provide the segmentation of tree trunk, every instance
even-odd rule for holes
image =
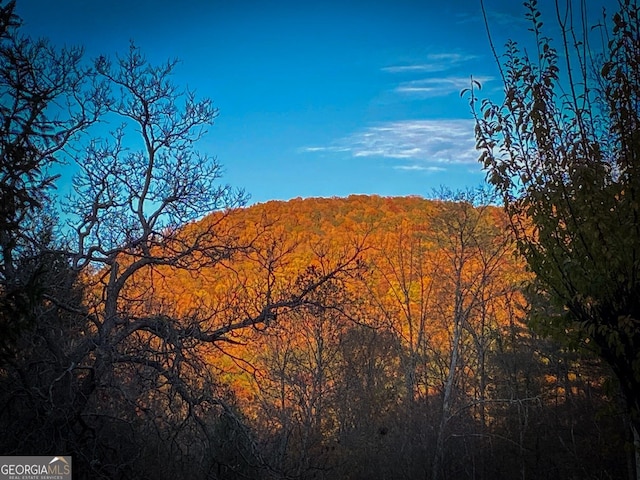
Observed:
[[[450,418],[451,408],[451,400],[455,378],[455,373],[458,362],[460,337],[462,333],[462,324],[461,301],[459,292],[456,292],[457,299],[456,301],[457,305],[454,323],[454,332],[449,370],[444,388],[442,414],[437,434],[435,454],[432,470],[432,480],[438,480],[440,476],[441,465],[444,454],[444,437],[447,424]]]
[[[638,427],[633,423],[631,423],[631,429],[633,436],[633,444],[635,456],[634,455],[635,463],[635,479],[640,480],[640,435],[638,431]]]

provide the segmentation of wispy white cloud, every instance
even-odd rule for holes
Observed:
[[[399,165],[392,168],[405,171],[419,171],[431,173],[443,172],[446,171],[446,168],[434,166],[428,166],[412,164],[413,165]]]
[[[461,64],[479,58],[475,55],[456,53],[439,53],[427,55],[425,62],[413,64],[395,65],[385,67],[381,70],[390,73],[433,73],[446,71],[454,68]]]
[[[382,123],[359,130],[326,146],[312,146],[300,149],[305,152],[330,154],[345,153],[354,158],[381,158],[389,160],[392,168],[409,172],[442,172],[454,164],[477,165],[478,153],[475,148],[474,123],[472,119],[424,119],[422,120],[405,120]],[[382,70],[398,76],[398,82],[393,90],[394,94],[420,99],[444,97],[453,93],[457,94],[471,85],[471,77],[459,75],[461,65],[479,58],[475,55],[460,53],[432,53],[419,63],[387,66]],[[491,82],[492,77],[473,77],[481,83]]]
[[[437,77],[403,82],[394,90],[399,93],[413,95],[425,98],[430,97],[444,96],[453,93],[458,93],[463,89],[471,86],[471,77],[461,77],[453,76],[451,77]],[[473,78],[482,84],[492,81],[493,77],[486,76]]]
[[[326,150],[326,147],[305,147],[303,150],[307,152],[317,152]]]
[[[393,167],[404,170],[441,171],[451,164],[476,164],[478,156],[475,145],[473,120],[461,119],[449,119],[447,120],[411,120],[391,122],[369,127],[339,140],[328,146],[315,146],[303,148],[303,152],[324,152],[328,153],[347,152],[353,157],[359,158],[376,157],[400,161]]]
[[[384,71],[395,74],[402,75],[402,79],[393,90],[395,93],[414,98],[421,99],[441,97],[460,92],[461,90],[470,86],[471,82],[471,76],[461,76],[458,72],[462,71],[461,65],[480,58],[476,55],[459,53],[437,53],[427,55],[426,62],[413,64],[396,65],[383,68]],[[490,82],[494,78],[489,76],[473,78],[481,83]],[[463,69],[469,71],[468,67]]]

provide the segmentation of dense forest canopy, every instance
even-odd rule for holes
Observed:
[[[22,36],[12,1],[0,8],[1,187],[0,226],[0,454],[4,455],[72,455],[75,478],[344,479],[625,478],[636,472],[631,426],[637,424],[625,379],[612,359],[629,359],[626,348],[637,334],[635,315],[618,317],[620,344],[601,344],[594,330],[611,339],[616,329],[602,331],[566,314],[563,282],[552,283],[555,265],[532,263],[528,252],[572,267],[562,279],[577,279],[598,260],[575,269],[573,241],[586,233],[562,229],[572,224],[591,226],[592,216],[570,218],[565,211],[534,188],[515,197],[512,183],[495,192],[482,188],[456,192],[443,189],[431,198],[352,195],[346,198],[311,198],[246,206],[246,194],[222,183],[219,161],[197,147],[218,114],[212,103],[172,83],[176,61],[152,65],[134,43],[120,56],[86,62],[80,49],[63,49]],[[50,203],[56,179],[48,169],[66,157],[78,166],[73,195],[66,203],[64,230],[59,228]],[[504,110],[485,102],[486,124],[479,120],[478,136],[489,168],[501,169],[502,161],[526,161],[517,151],[506,160],[491,156],[492,135],[508,135],[497,128]],[[632,161],[604,183],[620,204],[607,227],[615,235],[633,191],[619,184],[632,176]],[[122,126],[99,138],[91,127],[108,116]],[[536,206],[547,212],[566,236],[546,233]],[[575,188],[569,198],[558,194],[564,207],[582,199]],[[613,276],[625,261],[608,261]],[[591,296],[580,305],[598,307]],[[624,216],[623,228],[638,227]]]

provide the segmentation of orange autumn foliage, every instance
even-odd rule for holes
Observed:
[[[421,398],[441,391],[453,340],[453,318],[457,307],[465,311],[463,344],[464,372],[473,377],[479,370],[477,350],[490,347],[489,335],[512,322],[513,311],[524,303],[517,289],[526,276],[506,235],[506,217],[498,207],[484,207],[412,197],[387,198],[376,196],[353,195],[346,198],[317,198],[267,202],[221,215],[214,213],[185,228],[183,235],[197,234],[199,228],[218,222],[217,227],[242,247],[229,259],[188,272],[159,266],[141,273],[128,297],[139,297],[139,309],[149,302],[166,307],[176,316],[198,316],[202,322],[214,322],[219,325],[256,314],[264,303],[276,300],[282,292],[289,291],[307,275],[317,275],[349,252],[355,243],[362,246],[360,269],[317,300],[330,309],[333,323],[330,338],[317,338],[318,343],[336,342],[354,325],[360,324],[391,332],[401,346],[406,361],[396,374],[406,389],[397,395],[404,398]],[[264,390],[274,364],[284,347],[300,366],[315,355],[308,332],[317,332],[326,312],[306,310],[279,314],[276,329],[265,326],[246,330],[203,352],[223,383],[231,386],[248,417],[258,418],[272,394]],[[324,388],[331,390],[338,377],[321,371]],[[312,385],[310,366],[305,378],[297,376],[302,385]],[[293,408],[293,389],[281,407]],[[460,381],[470,389],[478,388],[475,380]],[[339,368],[335,357],[331,368]]]

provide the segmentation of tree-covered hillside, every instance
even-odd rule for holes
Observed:
[[[83,286],[82,313],[63,323],[50,313],[18,341],[19,351],[4,371],[2,427],[10,433],[2,448],[7,453],[62,449],[73,454],[79,471],[124,478],[152,470],[157,477],[191,474],[199,478],[507,478],[523,475],[541,478],[565,478],[577,470],[587,479],[623,475],[626,470],[624,416],[605,369],[589,353],[554,344],[526,328],[528,306],[522,288],[529,276],[515,256],[502,209],[488,205],[484,192],[444,193],[442,200],[366,196],[274,202],[214,213],[181,229],[167,242],[153,247],[154,258],[168,258],[180,246],[211,232],[239,247],[232,251],[216,242],[174,264],[165,262],[138,267],[118,293],[118,309],[103,375],[92,390],[81,389],[97,366],[95,353],[72,365],[71,355],[90,337],[96,343],[105,327],[92,319],[104,316],[113,267],[96,270],[78,283]],[[138,261],[134,252],[121,252],[114,260],[122,273]],[[42,438],[57,438],[46,448]]]

